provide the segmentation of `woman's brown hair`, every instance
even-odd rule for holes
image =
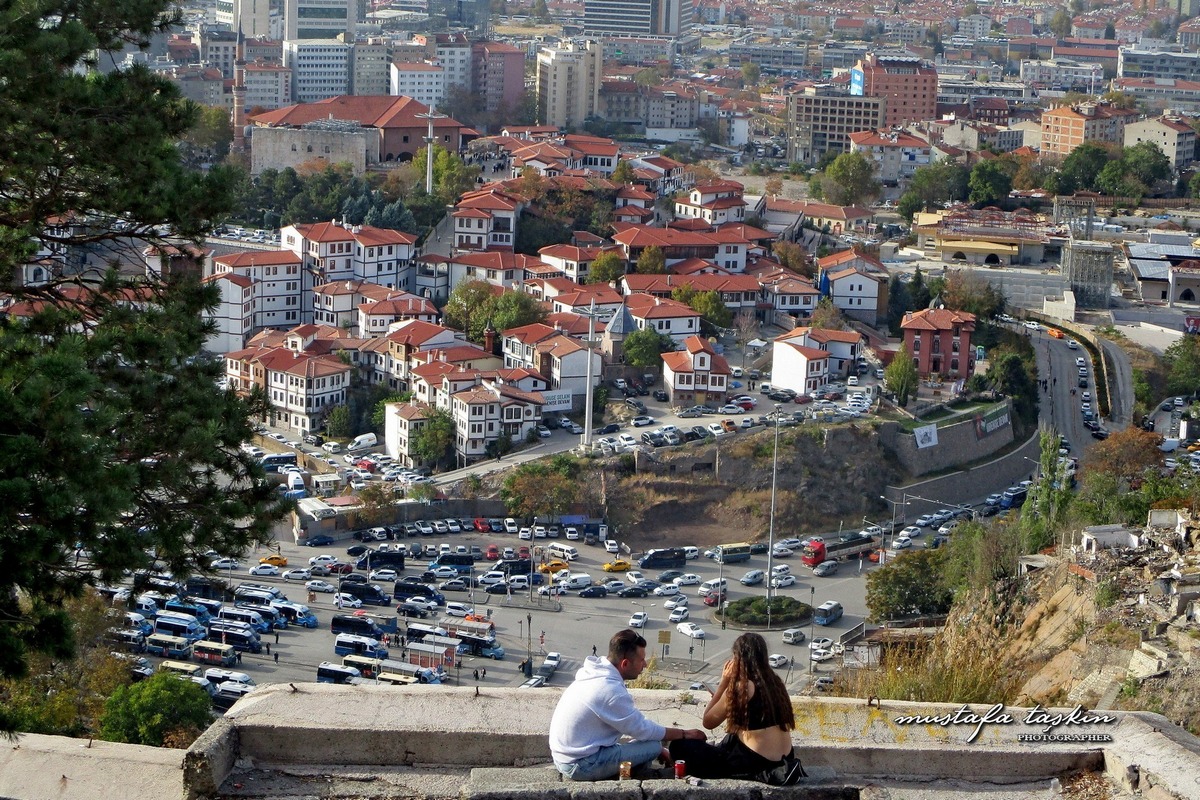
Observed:
[[[747,683],[754,684],[757,704],[761,709],[761,726],[765,728],[777,726],[786,731],[794,729],[795,723],[791,699],[783,682],[769,665],[766,643],[762,636],[755,633],[744,633],[735,640],[731,650],[733,665],[733,671],[728,689],[729,694],[726,730],[733,732],[749,729],[750,723]]]

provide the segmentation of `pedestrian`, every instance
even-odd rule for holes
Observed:
[[[405,635],[401,635],[400,639],[400,643],[402,648],[406,647],[406,637]]]
[[[236,662],[239,666],[242,662],[242,654],[239,650],[236,655]]]
[[[594,644],[592,647],[592,654],[593,656],[597,656],[597,648]]]
[[[485,666],[481,672],[482,678],[486,680],[487,671]]]
[[[269,642],[265,644],[266,654],[271,656],[271,646]]]
[[[473,676],[475,681],[478,682],[480,677],[480,674],[478,669],[473,670]]]
[[[280,653],[276,652],[273,655],[274,663],[277,665],[279,662],[279,654]]]
[[[278,645],[279,643],[279,634],[277,630],[274,635],[275,640],[275,644]]]

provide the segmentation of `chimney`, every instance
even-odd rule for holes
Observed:
[[[496,344],[496,331],[490,323],[484,332],[484,350],[490,354],[497,355]]]

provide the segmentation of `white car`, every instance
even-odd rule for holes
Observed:
[[[690,614],[689,609],[685,606],[674,608],[669,616],[669,623],[679,623],[687,620]]]
[[[795,550],[801,548],[803,544],[801,538],[786,538],[780,540],[775,543],[776,548],[780,546]]]
[[[556,583],[551,585],[544,585],[538,588],[538,594],[544,596],[561,596],[566,594],[567,590],[564,583]]]
[[[682,622],[677,625],[677,631],[683,635],[693,639],[701,639],[705,638],[705,634],[704,630],[694,623],[688,622]]]
[[[635,570],[630,570],[625,573],[625,579],[628,584],[635,585],[646,579],[646,577],[642,572]]]
[[[628,619],[628,626],[631,628],[635,628],[639,629],[644,628],[648,620],[648,614],[645,612],[636,612]]]
[[[821,662],[830,660],[834,657],[834,653],[830,650],[822,649],[811,650],[811,660],[817,662]]]
[[[698,585],[702,582],[700,576],[692,573],[687,573],[677,577],[673,580],[673,584],[680,587],[694,585]]]
[[[899,536],[891,543],[891,549],[896,550],[906,549],[912,547],[912,539],[906,536]]]
[[[776,545],[772,551],[772,556],[776,558],[784,558],[791,557],[794,553],[794,551],[781,545]]]
[[[353,608],[357,609],[362,607],[362,601],[358,598],[348,594],[335,592],[333,599],[335,606],[342,608]]]
[[[420,596],[412,596],[403,601],[410,606],[419,607],[426,611],[433,611],[437,609],[437,604],[432,599]]]
[[[308,569],[294,568],[283,572],[281,577],[286,581],[306,581],[311,578],[311,574]]]
[[[449,566],[440,566],[431,571],[434,577],[438,581],[450,580],[459,576],[459,572],[455,567]]]
[[[280,573],[280,569],[276,566],[269,564],[258,564],[248,569],[248,574],[254,576],[278,576]]]
[[[910,538],[920,536],[924,533],[921,528],[915,525],[913,526],[909,526],[905,528],[900,532],[899,536]]]
[[[793,585],[797,582],[795,576],[791,574],[783,574],[772,578],[771,585],[776,588],[782,588]]]
[[[664,602],[663,607],[668,610],[687,607],[689,603],[688,595],[678,594],[668,599]]]
[[[508,533],[517,533],[520,527],[515,518],[505,518],[503,523],[505,532]]]
[[[821,649],[832,649],[833,643],[832,638],[823,637],[812,639],[809,643],[809,647],[814,650]]]
[[[393,569],[386,568],[372,571],[369,575],[369,579],[373,581],[389,582],[393,582],[399,579],[398,573]]]
[[[569,526],[564,529],[565,538],[569,541],[579,540],[580,536],[578,528]]]
[[[604,545],[606,552],[614,554],[619,554],[619,546],[616,540],[609,539],[604,541]]]
[[[213,560],[210,564],[210,568],[214,570],[231,570],[240,568],[240,562],[232,558],[221,558]]]
[[[526,527],[521,527],[518,533],[518,538],[521,540],[532,540],[533,536],[532,528]]]
[[[677,595],[681,592],[679,586],[672,584],[664,584],[653,589],[653,595],[661,597],[668,597]]]
[[[329,554],[321,554],[321,555],[310,557],[308,562],[310,567],[320,564],[330,564],[337,563],[339,557]]]
[[[306,582],[305,586],[308,591],[324,593],[336,593],[336,586],[323,580],[311,580]]]
[[[486,573],[478,579],[477,583],[481,586],[488,586],[506,582],[508,576],[503,572],[498,570],[494,570]]]
[[[788,666],[790,662],[790,657],[780,654],[771,654],[768,659],[770,666],[778,668]]]
[[[449,616],[458,617],[464,617],[474,614],[474,609],[475,608],[456,603],[450,603],[444,612]]]

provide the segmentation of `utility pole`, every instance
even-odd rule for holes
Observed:
[[[592,442],[593,420],[593,395],[594,391],[593,382],[593,343],[595,332],[596,311],[594,297],[587,313],[589,325],[586,346],[587,357],[585,385],[585,421],[583,439],[584,449],[590,449]]]
[[[428,133],[424,140],[426,144],[426,193],[431,195],[433,191],[433,165],[434,153],[433,146],[435,141],[434,132],[434,120],[439,119],[445,119],[447,115],[436,113],[432,104],[427,112],[414,115],[418,118],[428,120]]]

